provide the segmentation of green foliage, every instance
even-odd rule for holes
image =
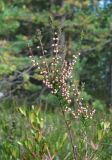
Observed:
[[[35,159],[41,160],[43,158],[51,156],[54,160],[59,158],[60,159],[64,159],[66,156],[68,160],[72,160],[72,155],[70,142],[68,138],[64,123],[63,118],[61,114],[59,114],[59,109],[55,113],[49,112],[41,112],[43,111],[37,107],[39,106],[34,106],[30,109],[25,106],[19,107],[15,106],[15,109],[12,107],[6,110],[3,105],[1,106],[0,123],[1,128],[0,135],[1,139],[0,140],[0,154],[2,159],[10,160],[17,159],[26,159],[30,160]],[[112,118],[111,113],[104,113],[104,111],[99,111],[101,113],[97,112],[93,120],[86,120],[88,121],[83,120],[81,121],[72,119],[68,116],[69,122],[75,135],[74,142],[76,144],[78,153],[78,158],[81,159],[85,158],[86,152],[87,152],[88,157],[93,157],[94,160],[96,158],[102,160],[107,158],[111,159],[112,155],[111,150],[111,145],[112,123],[111,125]]]

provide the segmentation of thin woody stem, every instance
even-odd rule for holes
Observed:
[[[73,160],[78,160],[77,157],[76,148],[73,143],[73,139],[70,126],[69,125],[66,119],[64,111],[62,109],[62,113],[64,120],[67,130],[69,138],[71,143],[73,154]]]

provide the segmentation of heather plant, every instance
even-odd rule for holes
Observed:
[[[44,50],[43,45],[40,38],[39,40],[41,46],[37,46],[38,49],[41,49],[42,53],[42,56],[40,56],[40,59],[42,59],[40,64],[35,60],[32,52],[31,48],[29,48],[31,61],[34,67],[37,67],[38,71],[38,74],[42,75],[42,80],[45,85],[50,91],[53,94],[57,97],[59,101],[61,106],[64,110],[65,112],[69,111],[67,112],[71,111],[71,114],[76,118],[77,118],[81,115],[82,115],[86,118],[92,118],[93,114],[94,114],[95,110],[94,110],[91,112],[88,106],[83,104],[83,98],[81,97],[79,87],[77,83],[73,82],[74,80],[73,74],[75,65],[79,56],[80,56],[80,53],[75,54],[74,53],[68,61],[67,58],[67,54],[65,50],[63,51],[60,47],[60,37],[57,32],[54,33],[53,42],[51,45],[52,47],[52,52],[53,52],[50,58],[50,60],[46,58],[46,50]],[[73,111],[69,108],[68,107],[72,105],[70,104],[75,104],[76,111]],[[39,36],[41,34],[40,30],[39,32]]]
[[[82,160],[112,160],[112,115],[111,111],[112,97],[112,46],[112,0],[99,0],[93,1],[87,0],[83,1],[75,0],[49,0],[51,1],[41,0],[36,1],[32,0],[16,0],[10,1],[4,0],[0,0],[0,160],[52,160],[71,160],[75,159]],[[30,59],[26,54],[25,55],[29,37],[33,36],[37,27],[42,28],[44,32],[48,31],[50,34],[50,40],[48,40],[48,33],[46,37],[42,38],[43,33],[38,32],[38,41],[34,43],[37,47],[37,53],[34,45],[30,45],[31,59],[33,64],[33,68],[29,63]],[[61,40],[61,32],[57,30],[53,32],[53,37],[50,29],[49,16],[52,16],[56,25],[63,25],[64,32],[66,40]],[[74,79],[77,73],[77,67],[80,75],[80,81],[86,83],[84,91],[82,86]],[[84,37],[80,47],[80,34],[83,29]],[[92,105],[97,111],[93,118],[92,118],[95,111],[92,112],[91,107]],[[43,80],[44,87],[40,93],[40,91],[43,86],[39,79]],[[67,48],[63,46],[66,42],[69,47]],[[34,108],[29,105],[31,104],[37,104]],[[76,52],[71,52],[70,48],[74,49]],[[45,106],[48,110],[42,110]],[[81,56],[79,55],[78,50],[80,50]],[[45,87],[45,94],[42,94]],[[50,111],[53,105],[54,110]],[[67,72],[71,70],[71,75]],[[47,75],[43,72],[47,70]],[[40,100],[38,95],[42,95]],[[108,106],[110,106],[110,111],[109,113]],[[37,55],[41,53],[41,57]],[[73,62],[73,66],[69,64]],[[37,110],[41,107],[40,111]],[[55,57],[61,57],[58,59]],[[51,64],[53,61],[53,67]],[[19,114],[17,108],[19,108]]]
[[[68,134],[69,139],[71,143],[73,154],[73,160],[77,160],[78,157],[77,148],[73,141],[73,134],[71,128],[71,124],[70,117],[73,117],[74,120],[77,119],[83,123],[83,129],[86,123],[86,120],[91,119],[92,119],[95,112],[95,110],[91,108],[88,104],[83,102],[83,97],[81,96],[81,92],[78,84],[74,82],[74,79],[73,74],[75,66],[80,55],[80,53],[75,53],[77,54],[70,55],[70,58],[66,58],[69,56],[66,50],[62,49],[61,40],[61,34],[60,34],[56,31],[54,32],[51,45],[52,51],[50,58],[47,58],[46,54],[48,50],[44,50],[44,46],[42,42],[42,38],[41,31],[38,31],[39,33],[38,41],[40,45],[37,46],[37,48],[41,53],[42,51],[40,58],[40,63],[37,62],[33,54],[31,47],[29,45],[29,51],[30,57],[33,67],[36,67],[38,70],[38,75],[39,73],[42,77],[43,84],[47,87],[52,94],[56,96],[59,102],[61,111],[65,124]],[[85,136],[84,138],[84,142],[86,137],[87,138],[85,129],[84,132]],[[86,148],[88,147],[85,144]]]

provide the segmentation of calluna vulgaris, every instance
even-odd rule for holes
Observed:
[[[73,55],[74,56],[70,59],[72,60],[66,60],[66,56],[65,53],[62,53],[62,49],[60,49],[60,37],[58,33],[59,32],[54,32],[54,35],[52,39],[52,43],[51,45],[53,52],[50,58],[50,61],[47,57],[46,59],[46,49],[45,51],[42,43],[40,38],[39,40],[40,42],[40,46],[37,46],[37,49],[41,49],[42,55],[40,58],[41,62],[39,63],[37,63],[34,56],[33,55],[31,47],[29,47],[30,55],[29,57],[31,58],[32,64],[38,68],[38,73],[42,75],[43,77],[43,82],[47,88],[49,88],[52,94],[54,94],[59,99],[60,103],[64,108],[64,112],[66,113],[70,113],[74,118],[78,118],[81,116],[82,116],[87,119],[88,118],[92,118],[95,112],[95,110],[91,110],[88,106],[83,104],[83,98],[81,98],[80,92],[76,83],[75,85],[73,82],[72,74],[73,74],[74,67],[80,54],[80,53]],[[70,105],[74,103],[75,103],[76,107],[77,105],[76,109],[71,109]]]

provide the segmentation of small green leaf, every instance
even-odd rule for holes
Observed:
[[[26,116],[26,112],[21,108],[19,108],[20,113],[25,116]]]

